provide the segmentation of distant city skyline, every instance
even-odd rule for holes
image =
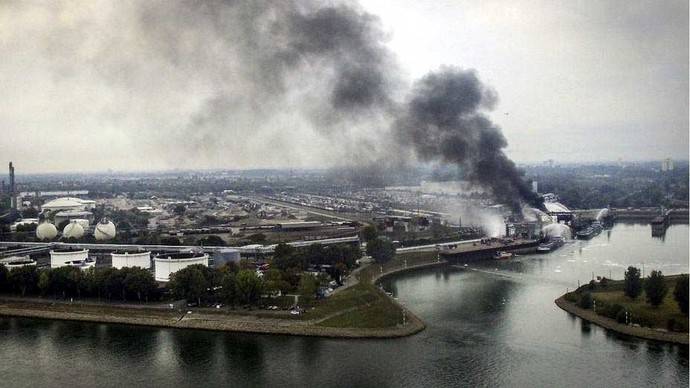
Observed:
[[[256,70],[267,58],[246,56],[245,45],[235,45],[233,38],[247,39],[247,46],[269,44],[232,25],[239,15],[233,9],[224,9],[210,22],[206,13],[175,3],[94,1],[88,4],[57,1],[49,3],[4,2],[0,6],[0,81],[4,89],[0,97],[0,154],[16,165],[18,175],[47,172],[87,172],[192,169],[325,168],[395,152],[395,148],[371,133],[384,132],[391,119],[374,112],[343,119],[338,112],[322,110],[323,86],[331,68],[315,69],[304,54],[297,60],[301,67],[284,75],[282,80],[267,79]],[[382,65],[391,69],[391,98],[404,101],[415,80],[446,65],[476,70],[476,76],[498,96],[487,116],[502,129],[508,145],[504,152],[518,163],[538,163],[552,158],[556,163],[672,160],[688,160],[688,2],[679,1],[534,2],[408,1],[385,2],[364,0],[359,3],[344,2],[373,26],[370,47],[384,46]]]

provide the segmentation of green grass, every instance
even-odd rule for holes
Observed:
[[[597,306],[597,313],[601,315],[606,315],[606,311],[616,304],[621,306],[631,314],[632,322],[647,327],[655,328],[670,329],[669,321],[676,322],[672,325],[674,331],[688,332],[688,317],[682,314],[678,305],[673,296],[673,291],[678,276],[666,276],[665,280],[668,288],[668,292],[662,304],[656,307],[647,303],[644,291],[636,299],[632,299],[626,296],[623,291],[623,281],[612,281],[606,287],[599,286],[595,287],[591,292]],[[587,290],[588,286],[583,286],[575,292],[568,294],[566,299],[577,304],[581,295]]]
[[[308,313],[303,315],[301,319],[319,319],[335,313],[359,306],[362,306],[375,301],[383,295],[372,285],[368,283],[360,283],[326,299],[318,300],[313,302],[310,307],[314,307],[314,309],[307,309]]]
[[[402,323],[402,312],[400,308],[391,302],[388,298],[382,297],[367,305],[363,305],[352,311],[348,311],[343,314],[327,319],[318,325],[322,326],[344,328],[383,328],[392,327]]]
[[[372,282],[373,277],[381,271],[381,265],[373,264],[358,273],[359,283],[326,299],[311,302],[307,309],[307,313],[301,316],[301,320],[315,320],[324,318],[332,314],[343,313],[326,319],[318,324],[322,326],[344,328],[379,328],[394,327],[402,322],[402,309],[382,292]],[[420,264],[432,263],[437,261],[437,252],[417,252],[398,255],[388,263],[383,265],[383,271],[386,272],[404,267],[406,259],[408,267]]]

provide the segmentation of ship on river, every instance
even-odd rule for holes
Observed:
[[[537,253],[548,253],[553,251],[561,247],[565,243],[565,239],[562,237],[551,237],[550,239],[540,244],[537,248]]]

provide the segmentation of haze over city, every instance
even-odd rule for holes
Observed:
[[[332,2],[335,12],[314,17],[323,4],[316,2],[253,2],[241,5],[216,0],[196,6],[183,2],[55,2],[3,2],[0,6],[0,82],[4,87],[0,100],[0,154],[20,165],[22,173],[191,168],[319,168],[389,160],[391,155],[404,155],[404,161],[448,162],[428,157],[401,141],[400,120],[411,120],[402,112],[427,74],[475,75],[479,86],[492,96],[473,109],[501,129],[508,146],[498,148],[519,164],[554,159],[561,163],[622,160],[688,159],[688,2],[593,2],[474,2],[466,1]]]

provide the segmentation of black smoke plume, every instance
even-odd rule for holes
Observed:
[[[403,114],[396,120],[394,133],[402,144],[413,149],[418,157],[424,161],[440,161],[457,165],[468,180],[490,190],[496,199],[519,209],[522,200],[538,205],[538,199],[523,178],[523,174],[505,154],[503,149],[507,146],[507,142],[500,129],[488,118],[484,112],[493,108],[497,98],[495,93],[481,83],[474,71],[445,66],[440,71],[431,73],[416,82],[410,95],[404,106]]]

